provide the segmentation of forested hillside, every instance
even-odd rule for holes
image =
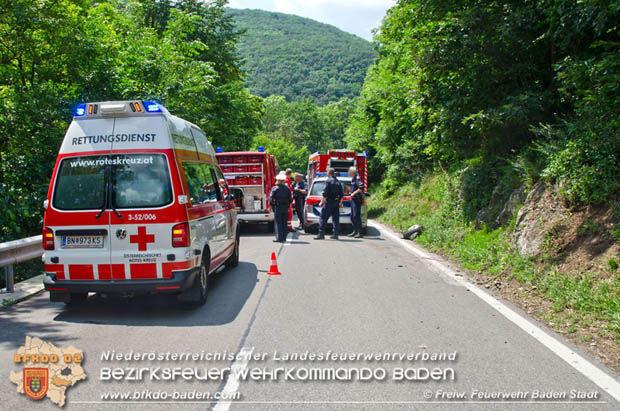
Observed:
[[[620,272],[620,79],[620,1],[531,1],[527,0],[446,2],[442,1],[402,0],[387,13],[377,38],[379,58],[367,75],[359,104],[345,138],[351,148],[370,149],[375,192],[369,206],[373,215],[401,229],[415,223],[425,227],[417,241],[432,249],[440,250],[481,276],[478,281],[495,289],[579,342],[590,342],[606,361],[620,368]]]
[[[376,55],[371,44],[365,40],[340,30],[335,27],[297,16],[257,10],[231,10],[237,28],[246,32],[239,40],[238,49],[241,56],[244,60],[244,68],[247,72],[247,83],[252,93],[262,97],[273,95],[283,95],[290,101],[305,97],[311,97],[315,103],[324,104],[345,97],[352,98],[358,96],[367,70]]]

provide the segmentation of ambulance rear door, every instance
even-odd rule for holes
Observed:
[[[95,119],[77,119],[72,122],[63,141],[53,183],[50,207],[47,211],[45,225],[54,231],[55,241],[55,250],[46,252],[46,272],[56,272],[58,280],[95,280],[108,278],[110,271],[110,213],[107,209],[107,183],[110,179],[109,156],[110,152],[109,145],[101,136],[113,135],[114,127],[114,118],[97,118]]]
[[[115,119],[114,133],[117,138],[113,141],[110,159],[112,166],[111,181],[110,216],[111,268],[114,280],[140,280],[164,278],[171,278],[173,265],[178,269],[185,263],[189,269],[195,263],[185,253],[185,249],[174,249],[172,243],[172,232],[175,225],[186,220],[185,208],[175,204],[175,187],[172,177],[171,169],[174,162],[166,120],[163,115],[146,115],[137,117],[119,117]],[[180,191],[177,183],[176,191]]]

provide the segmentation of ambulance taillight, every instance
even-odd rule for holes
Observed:
[[[42,232],[42,241],[43,249],[46,250],[54,250],[54,235],[53,231],[49,228],[45,227]]]
[[[173,247],[189,247],[190,245],[189,227],[188,223],[181,223],[173,226],[172,231],[172,243]]]

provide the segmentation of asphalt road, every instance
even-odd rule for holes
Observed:
[[[68,389],[66,409],[130,409],[167,410],[178,409],[255,410],[411,409],[416,410],[619,410],[619,403],[589,379],[453,279],[438,272],[424,259],[418,258],[372,227],[364,240],[314,241],[311,235],[295,233],[284,246],[277,245],[258,227],[243,230],[240,267],[213,276],[207,305],[193,311],[182,310],[171,298],[107,298],[92,294],[85,306],[70,309],[61,303],[50,303],[44,293],[0,313],[0,361],[4,370],[0,383],[0,409],[58,409],[47,399],[35,403],[14,391],[17,387],[8,380],[9,369],[18,370],[11,359],[28,334],[62,347],[71,345],[84,350],[87,379]],[[264,381],[230,377],[223,380],[201,381],[100,381],[100,372],[103,367],[180,367],[251,369],[295,369],[296,380]],[[148,401],[100,402],[103,392],[141,392],[147,390],[171,392],[232,392],[242,396],[236,401],[187,401],[180,403]],[[265,359],[209,361],[104,361],[101,354],[111,350],[118,352],[158,352],[225,353],[250,352]],[[290,353],[457,353],[454,361],[347,360],[343,361],[285,361],[282,357]],[[533,393],[599,392],[597,400],[576,402],[567,397],[559,400],[529,402],[469,398],[473,390],[484,392],[526,392],[530,401]],[[306,380],[306,370],[365,368],[386,372],[385,379],[325,381],[325,375]],[[441,381],[394,381],[392,377],[398,368],[427,369],[453,370],[455,378]],[[277,252],[281,276],[266,276],[271,251]],[[467,393],[466,402],[440,396],[439,393]],[[606,368],[582,354],[598,367]]]

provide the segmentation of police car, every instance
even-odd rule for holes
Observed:
[[[45,272],[44,283],[52,301],[77,302],[85,300],[89,292],[121,293],[178,293],[181,300],[197,305],[206,303],[210,274],[223,265],[237,266],[239,258],[239,231],[234,203],[210,142],[197,126],[172,115],[161,105],[154,102],[133,100],[89,103],[78,106],[60,149],[46,199],[43,235]]]
[[[307,196],[304,214],[305,218],[304,231],[307,233],[317,233],[321,211],[320,203],[322,198],[322,194],[326,184],[327,178],[326,173],[317,173],[317,177],[314,178]],[[351,217],[351,178],[345,173],[337,173],[337,179],[342,183],[344,195],[343,202],[343,206],[340,210],[340,226],[352,226]],[[366,230],[367,224],[367,205],[364,198],[362,202],[361,216],[363,229]],[[328,223],[328,227],[332,226],[331,218]]]

